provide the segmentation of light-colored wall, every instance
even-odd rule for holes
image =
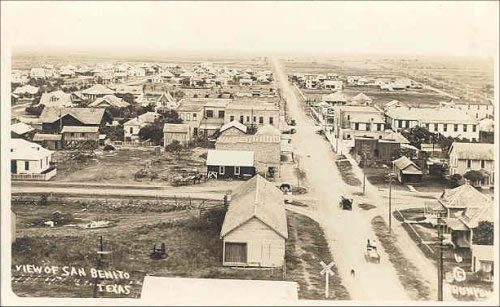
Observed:
[[[457,124],[457,131],[455,131],[455,123],[437,123],[422,121],[421,126],[426,128],[428,123],[429,127],[428,130],[434,133],[438,132],[444,136],[448,137],[449,136],[453,137],[466,138],[470,140],[479,140],[479,125],[477,124]],[[473,131],[473,126],[476,125],[476,131]],[[467,127],[465,132],[464,130],[464,125],[468,126]],[[438,125],[436,131],[434,124]],[[445,129],[445,125],[447,125],[446,130]]]
[[[189,111],[191,112],[179,112],[179,116],[181,120],[182,119],[184,124],[186,124],[190,126],[190,132],[191,136],[194,136],[194,128],[199,128],[200,126],[201,121],[203,117],[203,110],[201,110],[197,112]],[[196,118],[194,120],[193,118],[193,114],[196,114]]]
[[[51,155],[47,155],[37,160],[16,160],[17,167],[17,171],[16,174],[39,174],[44,171],[48,169],[50,166],[51,159]],[[27,171],[25,168],[25,162],[29,162],[29,168]]]
[[[252,218],[252,219],[231,232],[224,238],[224,244],[228,242],[247,243],[247,264],[252,266],[278,267],[283,265],[285,253],[285,239],[273,230],[256,218]]]
[[[127,137],[134,138],[138,137],[139,132],[141,128],[140,125],[124,125],[124,137],[127,138]],[[131,133],[131,129],[132,127],[132,131]]]
[[[166,146],[173,142],[175,140],[179,141],[180,143],[185,145],[186,144],[190,141],[190,135],[187,133],[180,133],[164,132],[164,146]]]
[[[247,125],[252,124],[259,126],[265,125],[269,124],[269,118],[271,117],[273,118],[273,122],[272,126],[279,128],[279,110],[242,110],[226,109],[225,115],[224,124],[231,122],[231,116],[234,116],[234,120],[240,121],[240,116],[243,116],[244,118],[243,124]],[[259,122],[259,117],[263,117],[263,122],[261,125]],[[253,117],[256,117],[256,122],[253,121]],[[247,116],[249,117],[250,121],[247,121]]]

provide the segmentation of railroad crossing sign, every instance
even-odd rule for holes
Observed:
[[[321,275],[325,275],[325,297],[328,298],[329,296],[329,276],[333,276],[334,274],[334,272],[330,269],[335,265],[333,261],[328,264],[329,265],[326,264],[322,261],[320,261],[320,263],[323,268],[320,272]]]

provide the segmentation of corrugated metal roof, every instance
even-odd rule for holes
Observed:
[[[64,126],[61,132],[62,133],[71,133],[75,132],[80,133],[97,133],[99,128],[100,127],[94,126]]]
[[[222,144],[227,143],[232,143],[230,144],[239,143],[280,143],[280,136],[278,135],[246,135],[242,136],[221,136],[216,142]]]
[[[288,234],[286,214],[284,204],[283,193],[271,183],[259,175],[257,175],[242,184],[233,192],[230,205],[225,217],[221,232],[221,239],[233,230],[239,227],[251,219],[256,218],[272,229],[281,236],[287,240]]]
[[[15,160],[39,160],[48,156],[52,154],[52,152],[44,148],[40,145],[35,143],[29,142],[23,139],[14,139],[16,138],[10,140],[11,151],[10,154],[10,159]]]
[[[456,154],[457,158],[460,159],[487,160],[494,160],[494,144],[480,143],[466,143],[454,142],[450,149],[450,154]]]

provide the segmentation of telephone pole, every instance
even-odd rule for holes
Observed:
[[[438,238],[439,242],[439,251],[438,272],[438,301],[443,301],[443,247],[442,240],[443,242],[443,237],[441,225],[441,218],[442,217],[438,216],[437,221]]]
[[[388,215],[389,229],[389,233],[391,233],[392,219],[392,184],[394,180],[395,175],[394,173],[390,173],[386,176],[388,177],[389,187],[389,210]]]

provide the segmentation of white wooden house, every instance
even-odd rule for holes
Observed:
[[[241,185],[233,192],[228,210],[225,217],[220,236],[223,241],[223,265],[230,266],[273,267],[279,267],[284,264],[285,250],[285,242],[288,238],[287,222],[283,196],[281,191],[261,176],[257,175]]]

